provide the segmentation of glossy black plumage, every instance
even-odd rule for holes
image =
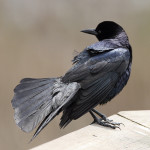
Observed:
[[[15,118],[16,122],[21,129],[27,132],[29,132],[35,128],[40,122],[42,122],[36,132],[34,137],[58,114],[63,110],[63,114],[61,118],[60,126],[64,127],[73,120],[77,119],[86,113],[92,110],[96,105],[100,104],[104,104],[111,100],[115,96],[121,91],[126,84],[129,78],[131,69],[132,57],[132,50],[128,40],[128,38],[123,28],[119,25],[114,22],[110,21],[106,21],[99,24],[96,29],[88,30],[83,30],[83,32],[95,35],[99,41],[91,45],[86,48],[73,59],[73,66],[64,76],[59,78],[37,79],[23,79],[18,86],[14,89],[15,95],[12,101],[12,104],[15,110]]]

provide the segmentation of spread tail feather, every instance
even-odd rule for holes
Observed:
[[[14,90],[15,94],[12,100],[12,105],[15,110],[14,118],[15,118],[16,123],[23,131],[28,132],[32,131],[39,123],[41,123],[34,135],[32,139],[34,139],[40,132],[54,117],[60,113],[67,104],[71,102],[71,100],[75,94],[76,94],[80,87],[80,85],[79,84],[75,82],[67,84],[63,83],[60,78],[48,78],[38,79],[26,78],[22,80],[21,80],[19,86],[18,84]]]
[[[12,105],[15,110],[14,118],[16,122],[16,123],[23,131],[28,132],[32,131],[50,112],[52,108],[51,107],[51,103],[53,86],[57,79],[53,78],[37,79],[26,78],[22,80],[21,80],[19,86],[18,84],[14,90],[15,93],[12,101]]]

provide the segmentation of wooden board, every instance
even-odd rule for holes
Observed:
[[[150,150],[150,131],[149,127],[150,119],[150,115],[147,121],[147,112],[149,115],[149,111],[130,111],[128,112],[121,112],[117,114],[119,115],[114,115],[108,118],[115,120],[113,121],[118,122],[122,122],[125,126],[121,125],[121,130],[117,129],[115,129],[115,130],[100,126],[96,124],[92,125],[90,125],[81,129],[49,142],[34,148],[31,150],[85,150]],[[138,119],[141,118],[143,119]]]
[[[122,111],[117,114],[125,118],[135,122],[135,123],[139,124],[148,128],[150,128],[150,110],[142,110],[138,111]]]

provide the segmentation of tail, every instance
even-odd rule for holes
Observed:
[[[74,82],[67,84],[61,82],[61,78],[48,78],[38,79],[26,78],[21,80],[19,86],[18,84],[14,90],[14,96],[12,100],[12,105],[15,111],[14,118],[16,122],[16,123],[23,131],[28,132],[32,131],[35,127],[41,123],[31,140],[37,136],[40,132],[55,116],[59,114],[68,103],[71,103],[71,100],[77,92],[79,90],[80,86],[78,83]]]

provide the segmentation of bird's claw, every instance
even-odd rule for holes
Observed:
[[[112,128],[113,129],[119,128],[121,131],[120,126],[121,124],[124,125],[123,123],[119,123],[113,122],[113,120],[108,119],[105,115],[101,113],[96,111],[97,110],[92,109],[92,111],[90,111],[90,113],[92,116],[94,120],[91,124],[96,123],[103,126]],[[97,118],[94,113],[95,113],[101,117],[99,118]]]
[[[117,128],[121,130],[120,126],[121,124],[124,125],[123,123],[119,123],[113,122],[113,120],[106,119],[106,120],[95,118],[97,119],[93,119],[95,120],[90,124],[96,123],[103,126],[113,128],[111,129],[116,129]]]
[[[108,124],[116,125],[120,126],[121,124],[124,125],[123,123],[112,122],[114,121],[112,120],[107,119],[106,122],[110,123]]]

